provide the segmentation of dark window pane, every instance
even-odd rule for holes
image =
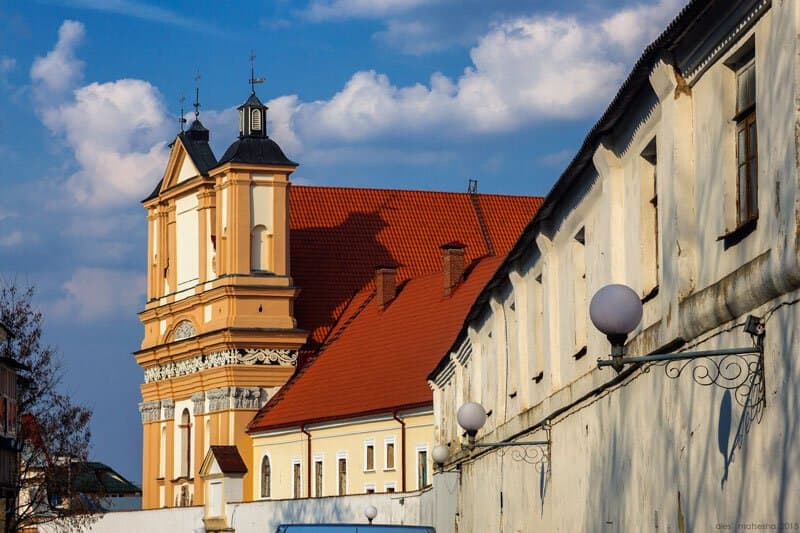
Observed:
[[[755,104],[756,79],[755,78],[755,66],[753,62],[742,68],[737,75],[737,83],[738,87],[737,96],[737,112],[746,109]]]

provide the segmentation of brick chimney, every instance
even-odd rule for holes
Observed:
[[[397,292],[396,275],[397,268],[393,266],[378,266],[375,270],[376,298],[376,302],[380,309],[384,309],[395,297]]]
[[[456,285],[462,281],[465,268],[465,255],[464,250],[466,246],[463,243],[456,241],[451,242],[440,246],[443,254],[444,278],[444,296],[450,296]]]

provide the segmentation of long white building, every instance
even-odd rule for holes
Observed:
[[[461,478],[456,513],[449,522],[461,532],[575,531],[706,531],[748,529],[798,529],[800,522],[800,370],[798,344],[800,291],[798,161],[800,85],[800,2],[756,0],[692,1],[645,52],[491,282],[478,298],[456,342],[429,377],[434,393],[436,441],[450,449],[443,470]],[[751,314],[765,329],[763,355],[729,355],[663,364],[626,365],[622,372],[596,364],[612,350],[608,340],[589,321],[588,305],[599,288],[612,283],[629,285],[643,302],[643,320],[628,337],[627,356],[753,346],[754,338],[742,329]],[[549,446],[461,448],[467,440],[455,417],[459,407],[468,401],[481,403],[488,416],[476,443],[549,440]]]

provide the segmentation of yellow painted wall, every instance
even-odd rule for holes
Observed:
[[[366,485],[373,484],[376,492],[384,492],[386,483],[394,483],[396,492],[403,491],[402,474],[403,469],[401,425],[389,415],[367,419],[307,428],[311,438],[311,496],[316,496],[313,463],[321,456],[323,463],[323,496],[336,495],[338,486],[338,454],[346,453],[347,458],[347,494],[364,494]],[[308,466],[307,437],[298,427],[289,430],[253,435],[251,461],[254,467],[251,471],[249,487],[254,499],[261,499],[261,463],[265,454],[270,457],[272,478],[271,499],[293,498],[293,464],[299,460],[301,465],[301,497],[308,497]],[[431,412],[400,415],[406,424],[406,439],[405,466],[406,490],[417,490],[417,446],[424,446],[427,451],[427,479],[431,482],[433,471],[431,453],[433,446],[433,417]],[[385,438],[394,438],[395,454],[394,468],[385,469]],[[365,442],[371,439],[375,444],[374,470],[365,472]]]

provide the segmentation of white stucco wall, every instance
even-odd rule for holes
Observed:
[[[373,505],[379,510],[374,523],[417,525],[432,525],[437,502],[449,502],[454,507],[452,486],[458,480],[450,479],[450,498],[435,498],[432,490],[410,493],[358,495],[343,497],[329,497],[293,500],[278,500],[243,503],[231,503],[227,505],[227,520],[237,533],[270,533],[276,530],[278,525],[285,523],[367,523],[363,513],[367,506]],[[157,510],[110,513],[100,518],[85,531],[91,533],[204,533],[203,516],[203,507],[190,507]],[[50,524],[41,527],[42,533],[55,533],[61,531],[58,524]],[[448,533],[453,529],[436,530]],[[443,517],[448,513],[440,513]]]
[[[800,432],[795,428],[800,410],[800,366],[796,364],[800,289],[798,166],[798,23],[800,2],[775,2],[751,28],[737,21],[732,34],[717,34],[731,48],[713,57],[708,68],[681,88],[682,79],[667,62],[657,63],[649,78],[652,93],[629,103],[626,116],[595,150],[592,162],[531,238],[532,243],[493,292],[433,382],[437,442],[451,446],[450,469],[462,467],[457,516],[460,531],[716,531],[738,523],[800,527],[800,516],[792,503],[800,500]],[[625,283],[644,297],[652,286],[655,230],[647,226],[648,181],[654,174],[641,155],[654,140],[657,148],[658,242],[658,294],[645,302],[643,323],[630,335],[629,352],[640,356],[678,343],[684,351],[749,346],[751,339],[741,331],[747,314],[766,317],[765,372],[766,406],[761,419],[735,441],[743,410],[731,390],[694,383],[690,371],[673,381],[658,367],[616,383],[614,370],[597,368],[596,359],[609,353],[609,341],[586,320],[586,306],[594,293],[608,283]],[[755,42],[759,217],[754,231],[728,248],[720,237],[736,228],[735,74],[724,62],[749,42]],[[549,473],[496,452],[459,453],[462,429],[454,421],[458,406],[471,399],[492,412],[477,438],[489,442],[546,437],[539,427],[548,418],[552,424]],[[586,356],[575,355],[585,337]],[[585,245],[576,246],[582,228]],[[536,380],[540,363],[544,374]]]

